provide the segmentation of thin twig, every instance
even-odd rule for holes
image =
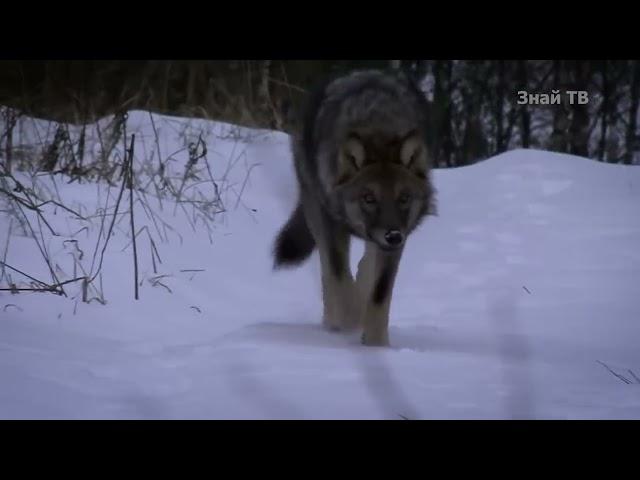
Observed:
[[[20,205],[24,207],[37,213],[39,218],[41,218],[50,231],[52,235],[57,236],[58,235],[49,224],[44,217],[40,209],[35,205],[33,203],[25,191],[25,193],[31,202],[32,203],[28,203],[23,199],[0,187],[0,192],[5,194],[8,197],[13,200]]]
[[[130,219],[133,248],[134,274],[134,296],[135,300],[139,300],[138,279],[138,267],[137,246],[135,230],[133,200],[133,191],[134,175],[133,170],[134,148],[135,134],[132,134],[128,155],[128,184],[130,196]]]
[[[237,200],[234,209],[238,209],[237,208],[239,204],[243,193],[251,172],[256,166],[260,166],[259,162],[258,164],[254,164],[250,166],[248,170],[242,185],[240,192],[237,196]]]
[[[149,117],[151,121],[153,132],[154,130],[155,144],[157,150],[158,160],[160,167],[159,172],[161,176],[163,176],[164,168],[164,166],[162,162],[160,145],[159,142],[159,136],[158,134],[152,112],[149,112]]]
[[[598,364],[599,363],[604,366],[607,370],[622,381],[627,384],[631,384],[632,382],[630,381],[625,377],[619,374],[614,371],[608,366],[602,362],[598,360]]]
[[[40,288],[36,287],[20,287],[0,288],[0,291],[6,291],[17,292],[21,291],[44,292],[48,292],[55,293],[59,295],[63,295],[64,291],[61,287],[64,285],[84,279],[86,277],[79,277],[52,285],[46,285]]]
[[[6,274],[6,268],[5,266],[8,253],[11,236],[12,232],[13,222],[13,217],[11,217],[8,231],[7,242],[4,250],[2,262],[2,268],[0,278],[0,282],[3,280]]]
[[[22,275],[23,275],[33,281],[47,287],[50,286],[45,282],[41,281],[11,266],[3,261],[0,261],[0,262],[3,266],[4,267],[8,268]]]
[[[636,381],[639,385],[640,383],[640,378],[638,378],[634,372],[630,369],[628,369],[628,371],[631,375]]]
[[[23,310],[22,308],[14,304],[6,304],[3,309],[3,311],[7,312],[6,311],[8,307],[13,307],[22,312]]]
[[[148,237],[150,241],[150,243],[151,249],[150,247],[151,254],[152,266],[154,274],[158,274],[157,269],[155,258],[154,248],[153,241],[150,235],[148,234]],[[148,229],[147,232],[148,233]]]
[[[16,287],[11,287],[9,288],[0,288],[0,291],[21,292],[20,291],[44,292],[56,293],[60,295],[61,293],[54,288],[48,287],[38,288]]]
[[[23,192],[29,201],[31,203],[28,203],[23,199],[1,187],[0,191],[9,197],[21,203],[24,207],[38,212],[41,207],[50,203],[51,203],[71,213],[81,220],[86,220],[83,216],[59,202],[55,200],[51,200],[41,201],[41,203],[35,203],[31,197],[31,195],[39,200],[38,195],[33,191],[24,187],[11,173],[3,170],[0,174],[4,177],[10,178],[15,183],[15,191]],[[57,188],[54,177],[51,176],[58,195]]]
[[[126,183],[126,175],[122,182],[120,191],[116,202],[115,209],[107,234],[103,247],[100,254],[100,258],[97,270],[95,274],[90,278],[89,282],[93,282],[102,268],[104,257],[105,252],[110,239],[118,212],[120,204],[122,198]]]

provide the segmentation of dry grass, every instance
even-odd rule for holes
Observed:
[[[103,266],[114,231],[126,234],[129,241],[122,250],[132,247],[133,296],[139,298],[138,287],[141,283],[138,270],[140,249],[150,258],[155,275],[162,262],[158,246],[169,241],[170,236],[182,237],[172,226],[171,216],[183,216],[195,232],[205,231],[211,241],[215,224],[226,211],[225,199],[235,195],[235,209],[240,205],[244,184],[239,187],[228,180],[228,173],[244,158],[242,130],[236,129],[235,147],[225,164],[216,160],[216,176],[210,162],[211,143],[220,140],[220,135],[186,127],[176,133],[185,146],[177,152],[162,153],[162,137],[153,114],[148,114],[152,134],[150,138],[133,131],[126,111],[92,124],[77,126],[38,121],[4,106],[0,111],[0,214],[7,220],[8,230],[0,264],[0,291],[19,292],[44,292],[67,296],[68,284],[79,284],[82,301],[106,303],[103,285]],[[19,255],[12,256],[11,240],[16,234],[33,238],[49,278],[32,274],[21,269]],[[51,219],[58,212],[63,212],[79,226],[63,244],[72,260],[66,269],[54,262],[49,248],[52,238],[61,236]],[[96,191],[100,206],[92,212],[85,205],[64,200],[57,185],[61,182],[82,184]],[[92,245],[81,245],[80,234],[90,235],[90,231],[96,239]],[[126,217],[130,227],[125,230],[119,225]],[[136,229],[138,213],[145,225]],[[141,243],[139,236],[144,231],[148,240]],[[252,170],[248,167],[244,183]],[[217,132],[224,135],[229,139],[228,132]]]

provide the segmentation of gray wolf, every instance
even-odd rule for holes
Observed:
[[[358,71],[320,83],[309,95],[298,125],[292,134],[291,146],[299,189],[298,202],[289,219],[277,236],[274,246],[274,269],[301,265],[318,247],[321,267],[323,307],[323,324],[330,330],[347,331],[362,328],[361,340],[364,345],[389,346],[389,312],[394,285],[404,247],[409,236],[427,215],[435,214],[435,193],[430,179],[431,159],[428,146],[430,135],[428,102],[412,80],[401,72]],[[365,241],[365,253],[359,262],[355,281],[350,270],[349,250],[352,235]]]

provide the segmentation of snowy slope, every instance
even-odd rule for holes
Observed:
[[[0,418],[286,418],[329,419],[640,418],[640,383],[627,384],[605,367],[634,382],[640,368],[640,168],[608,165],[577,157],[530,150],[515,150],[470,167],[434,172],[440,216],[429,218],[409,241],[397,281],[392,308],[391,349],[360,347],[357,336],[325,332],[321,327],[317,255],[299,270],[272,272],[270,253],[273,237],[287,217],[296,194],[286,135],[264,133],[248,142],[217,139],[212,149],[221,158],[232,157],[241,145],[243,157],[230,174],[237,179],[236,195],[244,183],[240,200],[230,191],[226,203],[228,210],[209,235],[165,204],[162,216],[178,233],[156,240],[162,263],[153,274],[149,242],[140,240],[140,301],[133,300],[131,246],[125,220],[107,249],[103,273],[106,304],[80,302],[80,285],[68,285],[69,299],[45,293],[13,294],[0,292]],[[62,211],[50,209],[51,223],[62,236],[47,238],[48,250],[59,265],[61,279],[72,279],[69,238],[89,255],[98,236],[99,222],[83,223]],[[47,275],[32,239],[13,234],[6,262],[43,279]],[[82,204],[88,213],[104,204],[104,191],[98,199],[95,185],[58,183],[61,196]],[[147,131],[146,114],[132,112],[130,131]],[[0,217],[0,244],[4,250],[9,227],[8,217]],[[163,153],[175,149],[169,128],[162,131]],[[153,223],[137,208],[137,228]],[[355,267],[363,246],[356,242],[352,263]],[[180,121],[156,116],[159,126]],[[148,281],[161,274],[162,285]]]

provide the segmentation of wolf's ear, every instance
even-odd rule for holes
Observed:
[[[349,136],[345,142],[343,143],[339,152],[338,171],[336,179],[336,184],[341,184],[352,178],[364,165],[366,157],[365,156],[365,149],[360,139],[355,136]]]
[[[400,160],[403,165],[417,175],[425,178],[428,165],[428,154],[425,142],[419,135],[417,132],[413,132],[402,140],[400,151]]]

